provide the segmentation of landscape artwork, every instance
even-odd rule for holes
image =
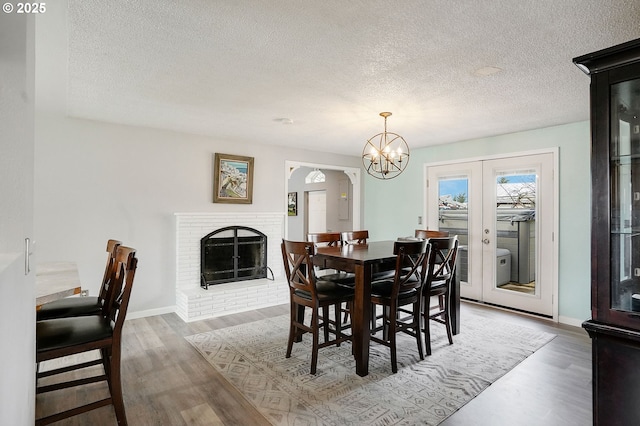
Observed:
[[[252,204],[253,180],[253,167],[254,161],[253,157],[248,157],[233,155],[216,153],[214,159],[214,203],[229,203]]]

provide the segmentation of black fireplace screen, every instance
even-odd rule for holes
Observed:
[[[207,289],[209,285],[267,277],[267,254],[266,245],[267,239],[266,235],[254,229],[240,226],[232,226],[219,229],[207,235],[201,239],[201,287]]]

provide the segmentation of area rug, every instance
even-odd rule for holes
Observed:
[[[454,345],[449,345],[442,325],[432,324],[432,355],[420,362],[414,338],[404,335],[398,336],[398,374],[392,374],[388,348],[372,342],[368,377],[358,377],[349,343],[320,349],[316,375],[310,375],[311,341],[307,334],[301,343],[295,343],[291,358],[285,358],[288,329],[288,316],[281,316],[242,325],[194,335],[186,338],[206,360],[232,384],[274,425],[437,425],[534,352],[553,339],[555,335],[503,322],[499,322],[465,313],[461,333],[454,337]]]

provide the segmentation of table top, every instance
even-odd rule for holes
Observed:
[[[81,293],[81,286],[76,262],[43,262],[36,265],[36,274],[35,278],[36,284],[36,305],[39,306],[45,303],[58,299]]]
[[[339,258],[351,260],[357,263],[364,263],[389,259],[395,259],[396,256],[393,253],[394,241],[378,241],[362,244],[352,244],[340,246],[328,247],[318,247],[316,250],[316,255]]]

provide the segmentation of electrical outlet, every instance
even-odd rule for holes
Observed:
[[[418,216],[418,224],[422,224],[422,216]]]
[[[89,294],[89,290],[82,290],[80,294],[81,297],[87,297]]]
[[[635,268],[634,271],[634,276],[639,277],[640,277],[640,268]]]
[[[635,192],[634,191],[633,196],[634,201],[640,201],[640,192]]]

